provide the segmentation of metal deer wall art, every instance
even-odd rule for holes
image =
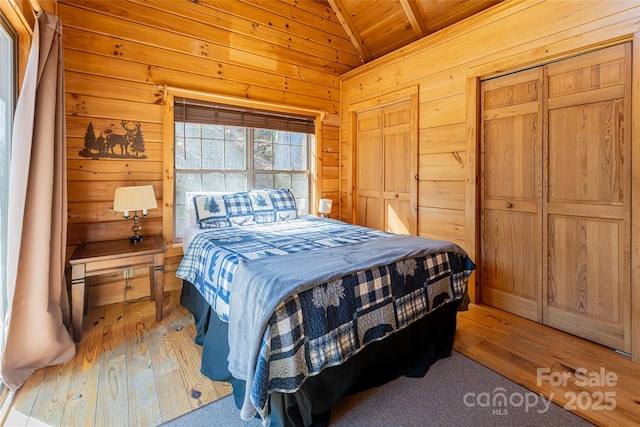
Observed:
[[[89,122],[85,135],[84,142],[84,148],[78,152],[80,156],[94,158],[116,158],[139,159],[145,159],[148,157],[144,154],[145,148],[145,144],[141,129],[141,123],[137,122],[122,120],[121,126],[125,133],[119,133],[113,130],[113,126],[107,127],[96,138],[96,132],[92,123],[93,122]]]

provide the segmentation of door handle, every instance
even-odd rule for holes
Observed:
[[[512,208],[513,206],[514,205],[510,202],[508,202],[505,204],[506,208]]]

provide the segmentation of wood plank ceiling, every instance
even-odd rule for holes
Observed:
[[[314,0],[333,10],[364,64],[373,60],[486,9],[503,0]]]

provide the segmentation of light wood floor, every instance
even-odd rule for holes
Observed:
[[[228,384],[213,382],[199,372],[201,348],[194,343],[195,329],[191,314],[179,304],[179,291],[165,293],[164,318],[160,323],[155,321],[155,304],[146,298],[134,303],[119,303],[90,309],[83,323],[83,332],[76,358],[67,364],[36,371],[16,394],[14,409],[27,417],[30,422],[34,419],[52,426],[155,426],[220,398],[232,392]],[[9,414],[16,420],[17,414]]]
[[[68,364],[37,371],[17,393],[13,409],[23,415],[12,414],[8,420],[20,420],[20,425],[36,425],[43,423],[53,426],[152,426],[160,424],[230,393],[228,384],[212,382],[199,373],[200,348],[193,343],[194,329],[191,316],[179,303],[179,291],[166,294],[163,322],[155,322],[154,304],[147,299],[134,303],[119,303],[90,310],[84,322],[83,338],[78,347],[78,356]],[[640,365],[633,364],[628,358],[603,347],[484,305],[472,305],[468,312],[459,313],[455,349],[461,353],[533,391],[542,393],[559,405],[571,404],[570,397],[583,393],[573,404],[591,409],[573,411],[599,426],[627,426],[640,425]],[[548,379],[560,378],[564,371],[567,378],[564,386],[554,387]],[[609,391],[608,400],[600,402],[601,409],[597,410],[598,395]],[[537,368],[548,369],[548,375],[537,382]],[[601,385],[611,380],[613,373],[617,376],[616,386]],[[586,373],[587,382],[583,376],[576,376],[576,371]],[[616,407],[612,410],[604,409],[612,405],[612,399]],[[598,378],[604,368],[605,378]]]
[[[546,398],[597,425],[608,426],[640,426],[640,364],[635,364],[626,356],[602,346],[485,305],[470,305],[469,312],[459,312],[456,338],[454,344],[455,350],[534,392],[542,393]],[[490,393],[494,390],[485,390]]]

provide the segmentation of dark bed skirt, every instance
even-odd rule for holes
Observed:
[[[330,408],[343,396],[383,384],[400,376],[423,377],[434,362],[451,355],[456,326],[457,301],[441,306],[421,320],[381,341],[371,343],[361,351],[341,365],[325,369],[321,374],[308,378],[295,394],[272,393],[270,397],[271,427],[282,426],[325,426],[329,424]],[[227,368],[228,340],[228,324],[220,320],[196,288],[188,282],[184,282],[180,302],[193,314],[196,328],[195,342],[203,347],[201,372],[212,380],[231,382],[237,407],[241,407],[244,394],[245,382],[232,377]]]

